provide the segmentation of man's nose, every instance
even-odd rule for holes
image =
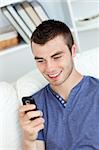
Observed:
[[[46,68],[48,72],[53,71],[56,67],[56,63],[52,61],[47,61],[46,66]]]

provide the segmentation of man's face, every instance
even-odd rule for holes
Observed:
[[[49,82],[52,86],[58,86],[62,84],[67,80],[71,73],[73,69],[73,62],[72,55],[69,50],[69,49],[66,44],[63,37],[62,36],[58,36],[53,39],[49,41],[45,44],[44,45],[40,45],[35,43],[32,43],[32,47],[35,60],[36,60],[37,66],[40,71],[42,74]]]

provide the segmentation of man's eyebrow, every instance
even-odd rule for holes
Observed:
[[[60,52],[57,52],[50,57],[53,57],[59,55],[63,53],[63,51],[58,51]]]
[[[43,57],[39,57],[35,56],[34,59],[36,60],[41,59],[45,59]]]

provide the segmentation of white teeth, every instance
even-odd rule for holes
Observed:
[[[59,73],[51,75],[48,76],[50,77],[54,77],[58,76]]]

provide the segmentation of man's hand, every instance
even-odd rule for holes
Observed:
[[[23,130],[24,136],[24,140],[29,141],[35,141],[37,139],[38,133],[38,132],[44,128],[44,119],[42,118],[43,114],[40,110],[38,110],[34,111],[36,106],[31,104],[27,104],[29,105],[24,105],[19,108],[19,117],[21,126]],[[31,121],[31,118],[35,118],[36,116],[36,119],[32,119]]]

